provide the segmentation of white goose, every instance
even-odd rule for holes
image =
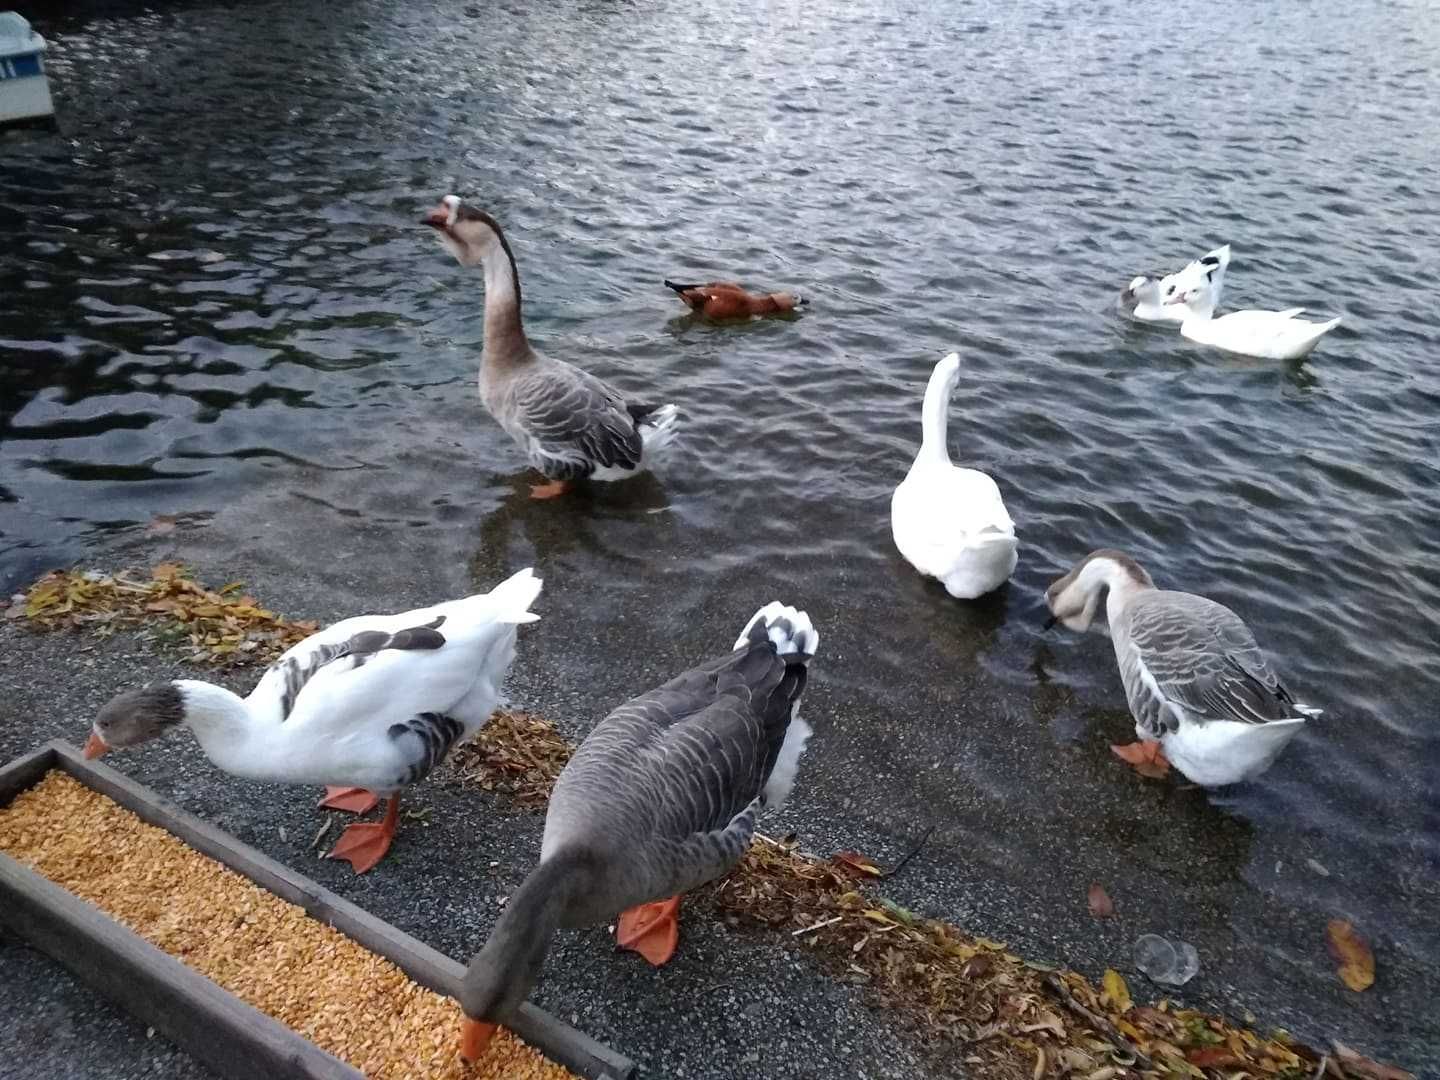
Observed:
[[[1166,305],[1185,312],[1180,333],[1188,339],[1241,355],[1276,360],[1298,359],[1307,355],[1324,335],[1341,323],[1338,317],[1322,323],[1315,323],[1298,318],[1306,309],[1296,308],[1277,311],[1261,310],[1243,310],[1213,318],[1214,303],[1209,295],[1208,282],[1200,281],[1191,284],[1166,301]]]
[[[1184,312],[1166,303],[1181,291],[1203,279],[1208,280],[1210,287],[1208,296],[1211,312],[1218,303],[1223,289],[1225,272],[1231,259],[1231,247],[1227,244],[1210,252],[1191,262],[1179,271],[1166,275],[1144,275],[1135,277],[1121,294],[1118,304],[1128,316],[1139,321],[1158,322],[1184,322]]]
[[[892,496],[892,532],[897,549],[921,574],[938,578],[953,597],[970,600],[1000,587],[1011,575],[1018,561],[1016,532],[995,480],[982,471],[954,466],[948,453],[947,438],[949,401],[959,379],[959,354],[952,352],[938,362],[929,379],[922,409],[922,444],[907,474]]]
[[[85,749],[86,757],[141,743],[181,726],[188,726],[213,764],[228,773],[257,780],[330,786],[323,806],[362,813],[375,805],[377,794],[388,798],[382,823],[350,825],[329,854],[350,861],[357,873],[372,869],[388,850],[398,822],[399,790],[422,779],[453,747],[474,735],[487,721],[498,702],[503,678],[515,655],[516,625],[539,619],[528,609],[540,593],[542,582],[527,568],[488,592],[395,615],[368,615],[345,619],[297,643],[270,666],[247,698],[201,680],[171,680],[117,695],[99,711]]]
[[[585,739],[558,779],[549,803],[539,863],[512,895],[487,942],[468,967],[457,996],[466,1015],[461,1054],[470,1061],[480,1054],[499,1024],[507,1021],[539,978],[555,930],[618,921],[617,940],[657,965],[669,959],[677,944],[678,895],[728,872],[749,846],[759,814],[782,805],[791,790],[810,727],[797,716],[809,663],[818,648],[819,636],[805,612],[772,601],[753,616],[731,650],[614,709]]]
[[[564,493],[574,481],[589,479],[611,481],[628,478],[649,467],[674,436],[677,412],[673,404],[658,405],[629,402],[618,390],[578,367],[540,354],[532,348],[523,330],[518,267],[499,223],[487,213],[462,203],[456,195],[447,195],[421,222],[435,229],[443,245],[464,267],[482,266],[485,284],[484,343],[479,379],[480,396],[486,408],[525,451],[531,465],[550,481],[531,488],[533,498],[550,498]]]
[[[1245,624],[1230,608],[1195,594],[1157,589],[1147,572],[1133,559],[1118,551],[1103,548],[1088,555],[1046,591],[1052,620],[1082,633],[1090,627],[1104,594],[1109,632],[1138,736],[1146,750],[1142,758],[1161,764],[1168,758],[1192,783],[1216,787],[1249,779],[1265,771],[1307,720],[1322,711],[1294,702]],[[1137,761],[1126,746],[1114,748],[1126,761]]]

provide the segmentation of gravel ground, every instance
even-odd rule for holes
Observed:
[[[922,852],[884,891],[898,903],[1008,943],[1024,955],[1098,974],[1107,966],[1126,968],[1130,942],[1180,909],[1203,969],[1180,997],[1188,1003],[1258,1017],[1260,1027],[1283,1026],[1315,1042],[1331,1036],[1414,1068],[1440,1057],[1440,1020],[1407,1002],[1434,981],[1399,949],[1382,955],[1382,981],[1364,996],[1340,990],[1314,932],[1278,902],[1252,913],[1232,905],[1228,889],[1253,843],[1248,825],[1178,785],[1096,784],[1085,774],[1104,758],[1056,741],[1048,727],[1064,710],[1036,718],[1032,699],[1009,693],[975,663],[915,672],[915,707],[950,719],[927,736],[894,725],[866,698],[864,629],[829,624],[823,596],[803,600],[828,634],[806,701],[817,734],[790,807],[761,826],[775,836],[794,829],[809,850],[859,849],[883,862],[899,857],[929,824],[936,829]],[[206,525],[161,538],[133,538],[86,562],[111,569],[181,558],[207,583],[240,579],[268,605],[293,617],[326,621],[363,610],[397,610],[461,593],[534,561],[548,581],[539,623],[525,630],[508,686],[515,703],[549,717],[577,740],[613,705],[728,644],[760,595],[777,594],[777,582],[735,572],[736,611],[668,612],[662,586],[639,582],[597,603],[575,578],[576,519],[570,511],[503,496],[485,510],[477,554],[460,564],[454,551],[477,549],[472,513],[459,514],[450,528],[410,528],[403,510],[346,517],[342,533],[318,483],[301,497],[279,490],[223,511]],[[838,1060],[852,1077],[955,1076],[962,1067],[955,1052],[930,1053],[902,1023],[771,938],[691,916],[676,960],[659,971],[615,949],[601,930],[560,935],[535,1001],[639,1061],[643,1077],[788,1079],[831,1076]],[[537,854],[543,819],[437,775],[406,798],[427,820],[408,822],[385,864],[364,878],[307,850],[325,814],[313,807],[317,792],[256,784],[221,776],[185,735],[106,759],[163,794],[451,956],[466,958],[482,944],[503,898],[517,885]],[[134,639],[35,635],[11,623],[0,629],[0,758],[7,759],[59,734],[79,743],[98,707],[116,690],[156,678],[196,674]],[[3,951],[28,977],[0,981],[0,1069],[31,1054],[37,1021],[68,1033],[49,1048],[55,1070],[24,1068],[27,1076],[82,1075],[100,1080],[203,1073],[48,963],[10,944]],[[1000,792],[973,791],[952,777],[955,757],[989,753],[1026,765],[1009,783],[1052,793],[1053,813],[1018,821]],[[988,725],[1014,746],[957,738],[967,717],[1010,715],[1024,709],[1028,723]],[[1026,865],[1007,851],[1007,835],[1026,828],[1055,854],[1054,865]],[[1093,875],[1117,899],[1117,917],[1097,923],[1085,911],[1085,880]],[[1178,857],[1193,865],[1192,886],[1179,897],[1148,866]],[[1079,837],[1070,824],[1076,814],[1100,819],[1102,843]],[[398,484],[386,494],[398,504],[423,496]],[[1137,1000],[1158,997],[1138,975],[1130,977]],[[1303,862],[1306,852],[1294,850],[1276,872]],[[230,681],[242,691],[257,677],[252,671]],[[601,505],[589,507],[591,524],[606,519]],[[328,557],[314,558],[321,537]]]

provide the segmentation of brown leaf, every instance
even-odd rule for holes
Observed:
[[[1099,883],[1092,883],[1089,888],[1088,895],[1088,904],[1090,912],[1095,918],[1108,918],[1114,914],[1114,904],[1105,889]]]
[[[1334,1058],[1348,1074],[1361,1080],[1415,1080],[1414,1075],[1406,1071],[1393,1066],[1382,1064],[1362,1055],[1339,1042],[1332,1042]]]
[[[1212,1046],[1189,1050],[1186,1054],[1186,1059],[1192,1064],[1203,1068],[1208,1067],[1224,1068],[1243,1067],[1247,1064],[1245,1060],[1235,1055],[1227,1046]]]
[[[1338,974],[1342,982],[1350,989],[1357,992],[1363,991],[1373,985],[1375,974],[1375,965],[1373,953],[1369,945],[1348,920],[1332,919],[1327,925],[1326,933],[1330,953],[1339,966]]]
[[[961,969],[961,974],[964,978],[973,980],[984,978],[992,969],[993,965],[989,956],[982,953],[972,957],[965,962]]]
[[[883,872],[867,857],[859,853],[851,851],[836,852],[832,857],[832,861],[839,865],[841,869],[852,873],[858,877],[870,876],[875,877],[883,877]]]
[[[1113,744],[1109,747],[1115,755],[1128,763],[1142,776],[1154,779],[1163,779],[1168,773],[1170,765],[1167,759],[1158,752],[1158,743],[1148,743],[1137,742],[1123,745]]]

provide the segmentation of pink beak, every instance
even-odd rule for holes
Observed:
[[[108,745],[93,729],[83,749],[83,756],[87,759],[93,759],[102,755],[109,749]]]
[[[450,213],[449,208],[442,204],[433,209],[422,219],[420,223],[441,229],[447,229]]]

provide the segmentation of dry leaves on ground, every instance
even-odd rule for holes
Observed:
[[[1358,992],[1366,990],[1373,984],[1375,977],[1375,963],[1373,953],[1369,945],[1348,920],[1332,919],[1327,925],[1326,936],[1329,949],[1338,966],[1337,975],[1350,990]]]
[[[121,628],[144,628],[155,641],[182,646],[191,662],[235,665],[268,662],[319,628],[315,622],[289,621],[260,606],[254,598],[243,594],[240,583],[232,583],[212,592],[195,582],[179,564],[167,563],[154,567],[147,576],[74,570],[51,572],[30,587],[20,608],[31,626],[40,629],[85,629],[105,636]]]
[[[555,781],[575,750],[549,721],[522,712],[500,709],[472,740],[456,748],[447,763],[461,778],[486,790],[507,795],[526,806],[537,807],[546,805]]]

